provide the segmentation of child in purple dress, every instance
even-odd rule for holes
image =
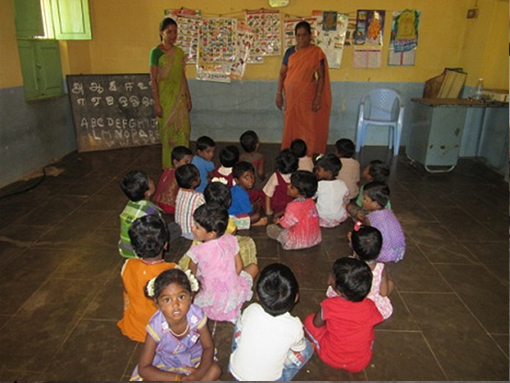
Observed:
[[[228,211],[214,204],[206,204],[198,208],[194,213],[194,223],[192,230],[195,240],[202,242],[191,247],[187,253],[190,258],[189,268],[199,279],[202,287],[195,299],[194,303],[201,307],[210,319],[235,322],[240,315],[241,305],[252,298],[252,286],[259,270],[257,264],[244,265],[240,255],[239,245],[236,237],[230,234],[224,234],[229,220]]]
[[[405,252],[405,236],[402,228],[398,220],[393,211],[385,207],[389,201],[390,193],[388,186],[383,182],[374,181],[369,183],[364,186],[362,204],[363,210],[369,212],[362,220],[365,225],[375,227],[381,232],[383,240],[382,248],[380,253],[376,260],[378,262],[397,262],[403,259]]]
[[[189,272],[185,273],[177,268],[162,272],[158,277],[149,281],[146,287],[146,295],[154,300],[159,310],[152,316],[147,327],[147,334],[139,363],[135,369],[130,380],[135,381],[143,380],[152,381],[176,381],[180,380],[195,381],[211,381],[218,380],[221,374],[221,368],[213,361],[214,351],[214,343],[206,323],[207,318],[199,307],[192,303],[192,294],[199,289],[197,281]]]

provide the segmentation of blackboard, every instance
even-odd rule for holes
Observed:
[[[74,124],[76,132],[78,151],[82,152],[87,151],[104,150],[127,147],[141,146],[160,143],[157,119],[154,113],[152,94],[149,74],[110,74],[106,75],[70,75],[66,77]]]

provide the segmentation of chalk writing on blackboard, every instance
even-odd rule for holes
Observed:
[[[151,95],[150,78],[148,74],[121,74],[117,75],[73,75],[67,76],[67,81],[79,151],[103,150],[126,147],[150,145],[160,142],[157,119],[154,114],[153,108],[154,102]]]

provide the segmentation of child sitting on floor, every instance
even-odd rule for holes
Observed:
[[[312,172],[314,168],[314,166],[312,158],[307,156],[307,146],[304,140],[300,139],[296,139],[291,142],[290,148],[293,153],[298,159],[298,170],[304,170]]]
[[[255,180],[254,169],[252,165],[248,162],[241,161],[234,165],[232,174],[236,184],[231,189],[232,202],[228,210],[229,215],[238,216],[248,215],[251,226],[263,226],[267,224],[267,217],[261,217],[262,209],[258,203],[252,204],[250,200],[248,192],[253,189]]]
[[[124,287],[124,310],[123,317],[117,324],[123,334],[133,340],[139,342],[145,342],[146,336],[146,331],[145,327],[156,310],[156,306],[152,300],[147,298],[143,291],[148,281],[164,271],[176,267],[175,263],[165,263],[163,256],[164,251],[168,249],[168,231],[166,223],[159,217],[155,215],[142,216],[134,221],[129,230],[129,234],[134,251],[140,259],[136,258],[127,259],[122,268],[121,275]]]
[[[193,295],[200,287],[194,276],[177,269],[162,272],[157,278],[150,280],[145,289],[146,295],[156,303],[158,310],[152,317],[148,323],[146,340],[140,355],[140,360],[132,374],[130,381],[179,381],[183,380],[194,381],[213,381],[218,380],[221,374],[221,369],[214,359],[214,342],[207,326],[207,318],[199,307],[192,303]]]
[[[382,233],[382,246],[381,251],[376,260],[378,262],[397,262],[403,259],[405,252],[405,236],[402,228],[397,218],[392,210],[385,208],[389,200],[390,195],[390,191],[387,185],[383,182],[370,182],[364,186],[363,197],[363,211],[369,213],[365,216],[361,216],[361,220],[365,225],[377,228]]]
[[[189,148],[182,146],[177,146],[172,150],[171,155],[172,163],[173,167],[165,170],[160,179],[155,193],[153,199],[164,212],[172,214],[175,214],[175,204],[177,195],[179,188],[175,176],[175,170],[180,166],[191,163],[193,156],[191,151]]]
[[[389,167],[383,162],[379,160],[373,160],[364,168],[362,173],[362,177],[367,183],[375,181],[382,182],[386,182],[389,176],[390,172]],[[351,202],[347,205],[347,209],[349,213],[353,220],[361,220],[363,216],[367,214],[367,211],[363,212],[362,204],[364,185],[362,185],[359,190],[359,193],[355,202]],[[391,205],[389,199],[386,207],[384,208],[391,209]]]
[[[268,225],[266,232],[269,238],[275,239],[282,244],[283,249],[288,250],[309,248],[318,244],[322,241],[321,230],[319,224],[319,217],[313,197],[317,191],[318,182],[314,174],[307,171],[297,171],[292,174],[288,190],[288,195],[294,200],[288,204],[282,217],[277,220],[277,224],[272,224]]]
[[[239,160],[239,152],[238,147],[231,145],[222,148],[219,155],[220,166],[213,170],[211,177],[211,182],[216,181],[223,182],[223,179],[230,189],[233,185],[233,181],[232,168]]]
[[[374,326],[383,321],[383,317],[372,300],[366,298],[370,290],[372,282],[372,272],[366,263],[357,259],[347,257],[338,259],[334,263],[332,272],[328,279],[328,297],[321,302],[319,311],[306,317],[304,323],[306,333],[311,340],[321,360],[333,368],[344,369],[350,372],[358,372],[364,369],[370,361],[372,354],[372,345],[374,341]]]
[[[236,235],[237,229],[236,222],[240,222],[242,219],[236,219],[231,216],[230,215],[225,233],[235,235],[240,248],[240,255],[244,265],[254,264],[258,264],[256,246],[254,240],[250,237]],[[204,191],[204,197],[207,204],[214,204],[222,209],[227,210],[231,203],[231,193],[229,188],[221,182],[210,182]],[[190,259],[187,253],[179,260],[178,265],[184,270],[188,269]],[[201,243],[195,240],[194,240],[192,246]],[[241,224],[245,224],[243,221]]]
[[[146,172],[139,170],[131,171],[124,175],[120,181],[120,187],[124,193],[130,200],[120,215],[120,229],[119,252],[122,257],[129,258],[136,258],[137,256],[132,247],[128,232],[129,228],[136,219],[146,215],[156,215],[161,217],[161,212],[158,206],[151,202],[151,197],[154,193],[155,189],[153,181],[148,176]],[[181,236],[181,230],[179,226],[173,222],[168,224],[169,236],[170,243]]]
[[[287,205],[293,198],[287,194],[287,188],[290,182],[290,175],[298,169],[298,158],[294,155],[290,149],[285,149],[280,152],[276,159],[276,172],[271,175],[263,189],[265,196],[265,211],[267,216],[272,216],[275,221],[282,215]]]
[[[199,172],[195,165],[191,164],[187,164],[180,167],[176,170],[176,179],[180,188],[177,195],[176,202],[175,222],[182,228],[182,236],[187,239],[193,240],[192,226],[193,222],[193,214],[196,209],[197,208],[205,203],[204,197],[202,193],[195,190],[200,183],[200,179]]]
[[[314,170],[318,180],[318,186],[316,204],[320,220],[319,222],[321,227],[331,228],[337,226],[348,218],[348,214],[346,210],[346,206],[349,201],[348,196],[348,188],[344,181],[336,178],[342,165],[337,156],[333,154],[327,154],[320,158],[316,164]]]
[[[198,277],[202,286],[194,301],[198,306],[202,308],[209,318],[214,320],[235,322],[239,316],[243,303],[251,299],[253,281],[259,272],[256,264],[243,265],[239,252],[238,240],[232,234],[224,234],[228,223],[228,212],[218,206],[206,204],[198,208],[194,214],[193,232],[195,240],[202,242],[191,247],[188,252],[190,259],[190,270]]]
[[[259,153],[260,143],[258,136],[253,130],[249,130],[240,135],[240,144],[244,151],[240,156],[240,161],[244,161],[248,162],[252,164],[255,170],[256,179],[254,188],[258,191],[261,187],[261,183],[265,178],[265,160],[263,154]]]
[[[256,288],[258,303],[253,303],[245,309],[235,328],[229,366],[229,370],[237,380],[248,381],[291,381],[294,376],[306,363],[313,354],[313,349],[309,341],[305,338],[302,324],[299,318],[291,315],[290,311],[298,301],[299,295],[299,288],[298,283],[291,269],[282,263],[273,263],[263,269],[258,280]]]
[[[337,178],[343,180],[346,184],[349,190],[349,199],[355,198],[358,194],[359,190],[360,174],[360,163],[356,159],[352,158],[355,152],[355,145],[350,139],[338,139],[335,144],[336,155],[340,159],[342,166]]]
[[[389,277],[384,264],[376,261],[382,246],[382,236],[379,230],[374,227],[366,226],[356,226],[353,232],[350,233],[350,239],[351,245],[354,251],[354,257],[364,261],[370,268],[373,275],[373,279],[371,289],[367,297],[373,301],[385,320],[391,316],[393,309],[389,296],[394,289],[394,283]]]
[[[193,158],[191,163],[196,166],[199,172],[200,178],[200,182],[196,189],[198,191],[202,193],[212,175],[214,168],[214,164],[212,160],[214,156],[216,143],[210,137],[206,136],[202,136],[197,139],[196,144],[196,154]]]

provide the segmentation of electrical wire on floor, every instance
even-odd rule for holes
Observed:
[[[46,167],[42,167],[43,174],[37,180],[34,184],[27,187],[21,190],[14,192],[9,193],[5,195],[0,195],[0,200],[24,193],[34,189],[40,185],[46,178],[47,176],[46,171]]]

